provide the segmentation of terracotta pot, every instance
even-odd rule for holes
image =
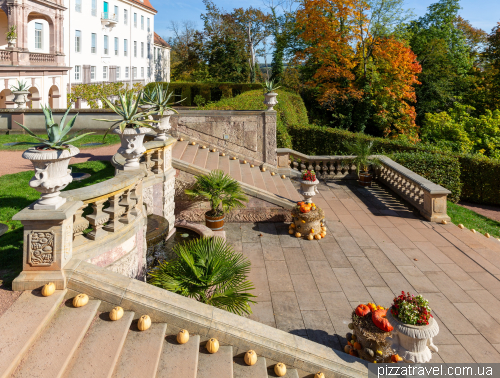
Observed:
[[[370,173],[366,172],[360,172],[359,175],[359,181],[358,181],[360,185],[366,187],[370,187],[372,183],[372,176]]]
[[[223,230],[224,225],[225,215],[217,216],[211,216],[209,215],[210,211],[206,213],[205,214],[206,223],[206,227],[214,231],[219,231]]]
[[[416,363],[424,363],[430,361],[432,357],[431,350],[438,353],[438,348],[433,344],[433,339],[439,332],[439,327],[434,318],[430,318],[429,324],[424,326],[412,325],[406,324],[393,317],[389,308],[387,312],[387,319],[394,328],[393,332],[392,345],[396,352],[401,357],[406,360],[412,361]]]

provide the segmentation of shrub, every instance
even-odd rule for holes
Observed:
[[[441,185],[452,192],[447,198],[454,203],[460,201],[462,184],[460,178],[461,169],[459,159],[455,156],[421,152],[404,152],[402,153],[394,153],[390,155],[393,160],[414,172],[436,184]]]
[[[480,155],[458,155],[461,167],[461,179],[463,184],[462,193],[462,199],[473,202],[500,205],[500,160],[490,158]]]

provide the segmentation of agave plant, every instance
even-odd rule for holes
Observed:
[[[6,36],[7,40],[12,40],[17,39],[18,36],[16,31],[17,27],[16,25],[12,25],[8,30],[6,33]]]
[[[381,164],[380,160],[369,156],[373,154],[373,141],[358,140],[353,144],[348,147],[350,154],[355,155],[355,157],[351,162],[356,165],[357,172],[358,176],[361,170],[367,172],[370,165],[375,166],[380,166]]]
[[[276,84],[272,81],[274,80],[266,80],[262,85],[264,89],[265,93],[270,93],[279,88],[280,88],[280,86],[276,86],[277,82]]]
[[[250,271],[250,262],[241,254],[234,251],[233,247],[221,238],[202,238],[193,240],[183,244],[176,245],[173,249],[178,258],[163,262],[149,274],[148,283],[184,296],[196,299],[201,302],[239,315],[251,313],[250,303],[255,303],[251,298],[256,297],[247,292],[254,289],[252,283],[247,280],[247,275]]]
[[[26,83],[28,82],[22,81],[22,82],[18,80],[17,82],[17,86],[15,85],[11,86],[11,90],[12,92],[16,92],[27,91],[30,87],[30,85]]]
[[[185,193],[193,197],[204,197],[209,200],[211,207],[211,216],[219,216],[235,208],[242,208],[245,206],[243,202],[248,202],[248,198],[244,194],[238,182],[225,173],[221,170],[213,170],[208,174],[195,176],[196,182],[192,189],[186,189]]]
[[[25,126],[17,122],[16,122],[34,138],[39,141],[38,143],[32,142],[20,142],[15,145],[32,145],[35,147],[46,147],[43,149],[50,149],[63,150],[67,149],[67,145],[75,141],[93,133],[91,132],[79,135],[83,130],[77,132],[66,138],[66,136],[74,126],[78,113],[65,125],[66,118],[70,110],[69,107],[58,125],[53,118],[52,109],[48,106],[44,107],[42,104],[42,108],[45,118],[45,126],[48,138],[47,140],[39,137],[31,131]]]
[[[176,102],[170,101],[175,95],[171,92],[168,91],[168,84],[166,89],[164,89],[163,85],[157,82],[155,85],[148,88],[144,90],[142,100],[142,104],[146,105],[150,105],[152,110],[154,110],[158,115],[163,116],[166,111],[172,111],[178,113],[176,110],[170,106],[175,104],[180,103],[185,100],[183,99]]]
[[[120,91],[118,103],[116,105],[111,102],[105,97],[101,98],[113,111],[122,118],[113,120],[105,119],[93,119],[98,121],[111,122],[113,123],[104,135],[104,139],[109,131],[119,127],[121,133],[123,133],[126,128],[136,128],[145,127],[152,128],[154,127],[150,124],[156,122],[153,120],[149,120],[147,116],[154,114],[156,111],[144,112],[138,111],[143,94],[142,90],[138,93],[136,99],[133,91],[122,93]]]

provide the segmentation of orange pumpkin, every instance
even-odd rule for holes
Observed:
[[[397,354],[393,354],[395,355],[391,355],[391,361],[395,363],[398,362],[402,361],[403,359]]]
[[[371,311],[369,306],[368,306],[364,304],[359,304],[361,305],[358,305],[355,311],[356,315],[361,317],[367,315]]]
[[[350,350],[349,354],[352,356],[358,357],[358,352],[356,350],[352,349],[353,350]]]
[[[387,309],[380,309],[373,312],[372,313],[372,320],[375,325],[380,329],[386,332],[390,332],[394,329],[389,322],[386,317],[387,313]]]
[[[362,347],[360,343],[356,341],[354,344],[354,348],[357,350],[363,349],[362,348]]]
[[[308,213],[310,211],[311,207],[311,205],[306,203],[301,205],[300,206],[299,210],[303,213]]]

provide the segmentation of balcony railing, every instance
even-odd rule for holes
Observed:
[[[118,17],[116,14],[108,12],[102,12],[101,16],[101,20],[104,20],[112,22],[118,22]]]

